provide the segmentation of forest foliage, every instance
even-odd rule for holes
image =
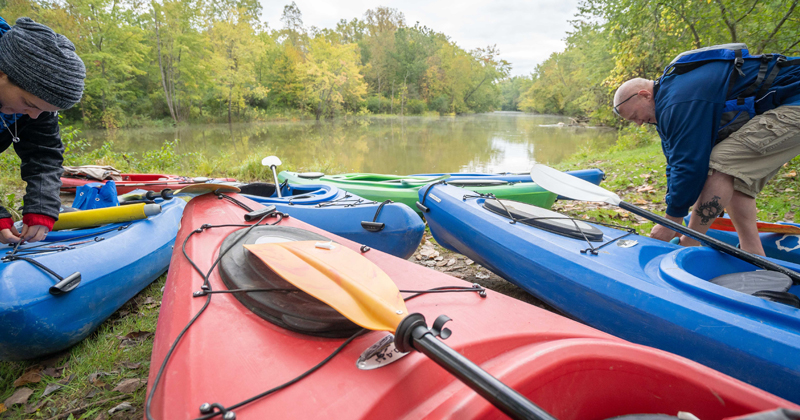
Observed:
[[[636,77],[654,79],[660,76],[666,64],[683,51],[719,44],[743,42],[747,44],[752,54],[778,53],[788,56],[800,56],[800,8],[796,0],[582,0],[572,30],[566,38],[565,51],[554,53],[529,76],[506,79],[500,83],[504,101],[502,109],[561,114],[579,117],[590,117],[594,122],[615,125],[620,123],[611,113],[613,93],[623,81]]]
[[[364,113],[419,114],[436,111],[441,114],[483,112],[501,108],[502,98],[498,82],[508,76],[510,66],[493,46],[466,51],[447,36],[419,24],[409,26],[400,10],[384,7],[367,10],[363,17],[340,21],[334,29],[304,26],[300,9],[294,2],[284,7],[281,20],[272,27],[260,20],[261,3],[255,0],[0,0],[0,15],[11,23],[24,15],[46,24],[73,41],[87,68],[86,88],[81,102],[65,113],[68,122],[82,122],[84,126],[110,128],[149,125],[154,121],[163,123],[252,121],[269,118],[323,118]]]

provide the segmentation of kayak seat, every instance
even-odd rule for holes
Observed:
[[[308,179],[315,179],[323,177],[325,174],[321,172],[304,172],[302,173],[297,173],[297,176],[301,178]]]
[[[251,183],[239,186],[242,194],[245,194],[263,197],[270,197],[275,194],[276,188],[274,184],[268,183]]]
[[[274,226],[259,226],[246,233],[246,229],[241,229],[230,234],[223,242],[221,249],[229,249],[219,263],[220,278],[229,290],[246,289],[279,289],[272,291],[237,292],[233,294],[239,302],[256,315],[280,327],[300,333],[323,337],[341,338],[351,336],[361,328],[326,304],[306,293],[301,291],[274,272],[257,257],[251,254],[243,245],[248,244],[285,242],[302,240],[329,241],[327,237],[298,228]]]
[[[582,240],[586,237],[589,241],[598,242],[603,241],[603,233],[596,227],[585,222],[573,219],[563,214],[524,203],[508,200],[486,199],[483,205],[486,209],[501,216],[515,220],[521,223],[540,229],[563,236]]]
[[[716,277],[710,280],[711,283],[733,290],[743,293],[749,294],[770,301],[786,304],[795,307],[800,308],[800,298],[793,294],[788,292],[793,284],[792,279],[785,274],[779,272],[762,270],[732,273]]]

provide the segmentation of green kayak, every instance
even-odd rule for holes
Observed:
[[[436,176],[408,176],[360,173],[355,173],[335,175],[326,175],[320,172],[309,172],[301,173],[282,171],[278,176],[281,182],[288,180],[289,184],[321,184],[332,185],[349,192],[367,199],[380,202],[388,200],[405,204],[419,212],[415,204],[418,199],[418,189],[431,182],[447,179],[448,184],[458,186],[477,193],[485,194],[492,193],[498,198],[522,202],[548,209],[555,202],[557,195],[546,190],[531,182],[511,182],[494,179],[489,180],[477,179],[448,179],[450,175]]]

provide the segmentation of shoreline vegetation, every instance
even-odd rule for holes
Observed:
[[[165,278],[165,274],[126,304],[89,337],[69,350],[50,359],[21,362],[0,362],[0,404],[0,419],[142,419],[153,340]],[[561,170],[599,168],[607,172],[602,186],[619,194],[627,201],[662,214],[666,180],[664,176],[664,158],[656,137],[646,128],[635,127],[621,130],[616,146],[604,151],[589,142],[574,155],[554,166]],[[132,159],[106,146],[87,152],[76,131],[66,126],[64,138],[69,150],[67,156],[70,164],[111,164],[123,170],[165,172],[238,177],[245,181],[270,180],[272,175],[259,163],[264,153],[255,154],[237,166],[204,158],[177,154],[172,143],[165,144],[161,149],[145,153],[147,159]],[[771,221],[800,221],[800,201],[796,189],[800,158],[795,158],[782,169],[758,199],[759,219]],[[461,255],[445,251],[427,234],[420,247],[433,247],[446,261],[455,260],[453,264],[439,267],[417,254],[411,260],[470,282],[474,282],[542,307],[547,307],[511,284]],[[618,224],[635,228],[639,234],[646,236],[653,224],[626,212],[604,204],[557,201],[553,208],[584,220]],[[19,161],[13,153],[0,154],[0,179],[4,204],[19,204],[21,182],[18,177]],[[287,161],[283,166],[296,170],[317,170],[331,167],[328,161],[297,168]],[[19,404],[9,404],[21,395]],[[9,188],[17,188],[16,192],[8,193]]]

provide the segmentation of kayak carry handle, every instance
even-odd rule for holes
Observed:
[[[429,208],[418,201],[415,204],[418,209],[424,213],[426,213],[430,211],[430,209]]]
[[[378,232],[382,230],[385,226],[385,223],[374,222],[366,221],[361,221],[361,227],[370,232]]]
[[[71,291],[79,285],[81,281],[81,272],[76,272],[68,276],[49,288],[49,293],[55,296],[62,295]]]
[[[258,220],[268,215],[277,211],[275,205],[271,205],[263,208],[255,210],[244,215],[244,220],[248,222],[255,221],[253,220]]]

